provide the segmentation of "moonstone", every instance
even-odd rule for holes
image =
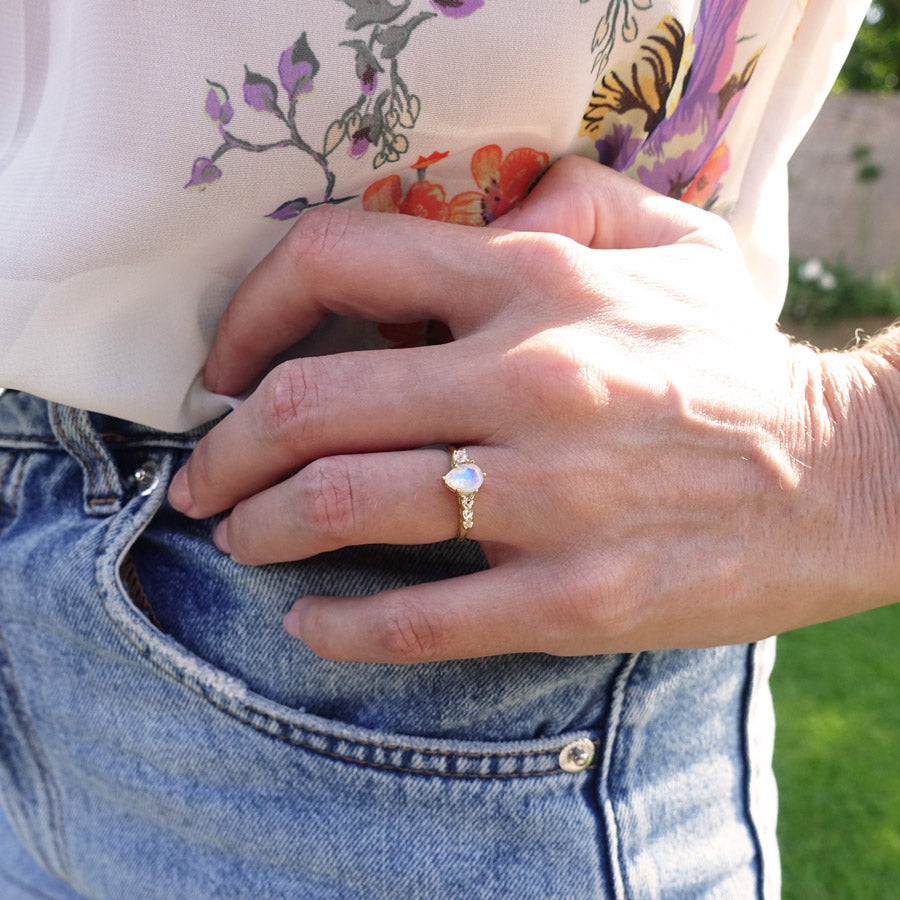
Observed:
[[[456,466],[443,477],[444,483],[453,491],[464,494],[476,492],[482,485],[484,481],[484,473],[477,465],[470,463]]]

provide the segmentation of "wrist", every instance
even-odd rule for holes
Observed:
[[[832,609],[824,610],[829,618],[895,602],[900,592],[900,434],[900,357],[892,343],[873,342],[858,350],[816,354],[807,402],[809,411],[807,488],[831,506],[829,534],[822,544],[828,558],[822,561],[830,583],[821,587]]]

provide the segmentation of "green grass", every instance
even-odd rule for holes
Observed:
[[[780,639],[773,686],[778,723],[775,762],[781,797],[779,831],[784,877],[783,900],[877,900],[900,897],[900,605],[787,634]]]

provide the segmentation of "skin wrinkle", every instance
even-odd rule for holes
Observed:
[[[877,518],[876,526],[883,535],[896,535],[900,521],[900,373],[897,368],[899,329],[894,326],[852,354],[862,362],[867,389],[863,394],[875,410],[862,413],[862,420],[876,427],[862,430],[863,434],[861,441],[863,458],[881,460],[881,466],[871,465],[867,470],[868,477],[862,480],[866,490],[857,493],[858,503],[863,504],[866,493]],[[886,543],[883,564],[889,571],[896,562],[895,541]]]

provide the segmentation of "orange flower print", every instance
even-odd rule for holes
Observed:
[[[527,148],[512,150],[504,159],[500,146],[490,145],[476,150],[471,162],[471,171],[480,190],[460,193],[448,202],[442,185],[425,180],[427,169],[447,157],[450,153],[436,151],[425,157],[420,156],[410,168],[416,170],[416,178],[404,195],[402,179],[394,173],[375,182],[365,190],[362,200],[363,208],[369,211],[399,213],[439,221],[470,225],[485,225],[506,212],[524,198],[549,164],[549,155]],[[378,326],[379,334],[397,349],[443,343],[453,340],[446,324],[435,321],[417,321],[406,323],[383,323]]]
[[[497,145],[489,145],[476,150],[471,163],[471,171],[479,190],[464,192],[453,197],[450,202],[450,221],[460,224],[483,225],[490,223],[520,202],[527,194],[549,165],[548,154],[529,148],[518,148],[503,157],[502,149]]]
[[[419,156],[416,162],[409,167],[416,170],[425,169],[449,156],[449,151],[444,152],[434,151],[427,157]]]
[[[715,148],[692,181],[681,196],[683,201],[705,209],[715,198],[715,194],[721,185],[722,180],[729,167],[729,150],[723,141]]]
[[[401,179],[396,173],[371,184],[364,193],[362,203],[364,209],[370,211],[400,213],[438,221],[448,221],[450,211],[443,186],[423,180],[414,182],[404,197]]]

